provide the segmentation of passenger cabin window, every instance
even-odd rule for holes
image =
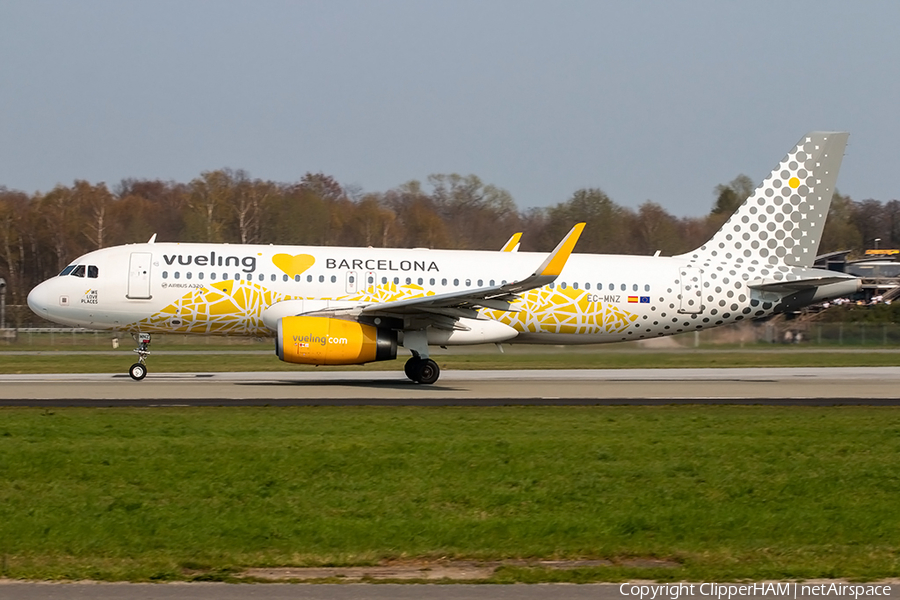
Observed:
[[[77,265],[70,274],[71,276],[80,277],[82,278],[85,277],[85,272],[86,270],[84,265]]]
[[[87,271],[87,276],[90,278],[98,278],[99,274],[99,270],[97,266],[88,266]]]

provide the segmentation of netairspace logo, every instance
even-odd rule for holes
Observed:
[[[624,583],[620,585],[619,590],[622,596],[632,596],[641,600],[651,600],[660,599],[677,600],[684,596],[695,596],[714,597],[721,600],[753,596],[770,596],[796,599],[824,596],[844,597],[857,599],[863,596],[890,596],[892,587],[888,585],[834,583],[808,584],[789,583],[724,584],[712,583],[688,584],[638,584]]]

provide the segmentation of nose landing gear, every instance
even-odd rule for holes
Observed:
[[[151,341],[151,335],[146,333],[140,333],[134,336],[139,346],[133,351],[139,355],[139,362],[133,364],[129,369],[129,374],[132,379],[136,381],[140,381],[146,376],[148,371],[145,362],[150,353],[148,348]]]

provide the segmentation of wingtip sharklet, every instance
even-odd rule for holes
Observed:
[[[584,222],[576,224],[537,270],[533,275],[544,277],[556,277],[561,273],[579,238],[585,226]]]
[[[502,252],[513,252],[517,251],[521,237],[523,236],[522,232],[516,232],[511,237],[501,249]]]

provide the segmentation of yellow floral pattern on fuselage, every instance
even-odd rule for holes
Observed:
[[[278,302],[306,298],[301,295],[290,295],[271,291],[256,283],[242,280],[217,283],[191,291],[154,315],[133,324],[134,329],[145,332],[195,333],[254,336],[265,336],[270,334],[261,317],[263,310]],[[517,312],[482,309],[481,314],[488,318],[510,325],[520,332],[578,334],[619,333],[628,328],[639,316],[610,303],[592,302],[588,293],[572,289],[550,288],[546,286],[522,294],[520,301],[515,304]],[[418,285],[398,285],[389,283],[381,286],[374,286],[360,293],[334,298],[320,298],[316,299],[380,303],[435,295]]]
[[[226,281],[193,290],[157,313],[134,324],[135,328],[143,332],[199,333],[230,335],[261,336],[269,335],[261,318],[262,311],[272,304],[297,297],[273,292],[257,284],[244,281]]]
[[[519,312],[509,312],[493,310],[482,310],[483,315],[509,325],[521,332],[577,334],[616,333],[624,330],[638,317],[609,303],[590,302],[588,293],[572,289],[550,288],[546,286],[521,295],[523,299],[515,305]]]

